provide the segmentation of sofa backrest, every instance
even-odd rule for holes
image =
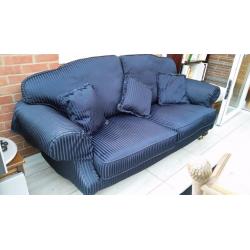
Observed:
[[[119,57],[115,56],[101,56],[99,57],[95,57],[77,60],[63,65],[57,69],[43,72],[35,74],[25,79],[22,84],[22,94],[25,102],[31,104],[44,104],[56,107],[56,97],[69,91],[80,87],[86,83],[93,84],[98,95],[103,104],[105,115],[107,117],[117,113],[117,105],[120,101],[122,88],[123,76],[123,71]]]
[[[153,55],[126,55],[120,57],[122,63],[124,74],[129,74],[135,77],[152,88],[153,96],[152,102],[155,103],[157,100],[157,82],[158,74],[161,73],[176,73],[176,67],[175,63],[172,59],[164,57],[160,57]]]

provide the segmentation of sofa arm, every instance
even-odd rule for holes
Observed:
[[[52,108],[44,105],[30,105],[20,101],[16,106],[12,122],[12,130],[19,133],[24,136],[25,139],[34,146],[38,148],[43,152],[53,159],[58,161],[61,160],[92,159],[92,137],[83,133],[85,132],[78,126]]]
[[[203,105],[201,106],[211,107],[214,102],[216,101],[220,94],[220,88],[214,85],[208,83],[190,79],[186,79],[187,85],[187,94],[189,99],[192,104]]]

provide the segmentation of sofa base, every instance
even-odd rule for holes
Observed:
[[[163,153],[154,157],[143,163],[134,167],[123,173],[117,176],[107,179],[103,179],[99,176],[94,167],[92,161],[56,161],[52,159],[44,153],[42,154],[46,161],[54,168],[56,172],[76,185],[76,186],[83,194],[90,195],[94,194],[100,190],[110,186],[128,177],[137,173],[154,164],[162,159],[193,141],[198,138],[204,134],[213,127],[213,124],[210,124],[205,127],[181,141],[178,142],[174,148],[168,149]]]

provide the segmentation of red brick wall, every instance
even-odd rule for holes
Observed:
[[[208,66],[207,71],[205,77],[205,81],[209,82],[214,83],[222,87],[226,87],[226,86],[231,69],[233,62],[234,58],[234,54],[210,54],[208,58]]]
[[[21,94],[20,89],[21,81],[28,76],[37,72],[46,70],[50,69],[54,69],[58,67],[58,54],[43,54],[39,55],[0,55],[0,137],[6,137],[11,139],[16,142],[19,152],[24,156],[28,156],[38,151],[31,146],[20,136],[10,130],[13,111],[16,102],[21,99]]]

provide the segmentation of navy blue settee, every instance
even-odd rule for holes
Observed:
[[[190,103],[180,104],[159,105],[157,101],[158,95],[158,74],[176,73],[176,66],[173,59],[151,55],[137,55],[115,56],[111,55],[81,59],[63,65],[56,69],[35,74],[23,80],[21,88],[23,99],[17,103],[12,122],[12,130],[22,135],[27,141],[40,150],[44,158],[59,174],[73,182],[83,194],[93,194],[102,189],[120,181],[144,169],[201,136],[213,127],[216,117],[216,111],[211,107],[218,97],[220,92],[219,88],[208,83],[187,79],[187,95]],[[63,93],[80,87],[86,83],[92,83],[99,96],[104,110],[105,124],[92,134],[88,134],[77,124],[68,119],[62,111],[57,108],[56,102],[57,96]],[[152,102],[150,116],[146,118],[120,112],[116,107],[121,99],[124,78],[125,74],[131,74],[151,88],[152,92]]]

